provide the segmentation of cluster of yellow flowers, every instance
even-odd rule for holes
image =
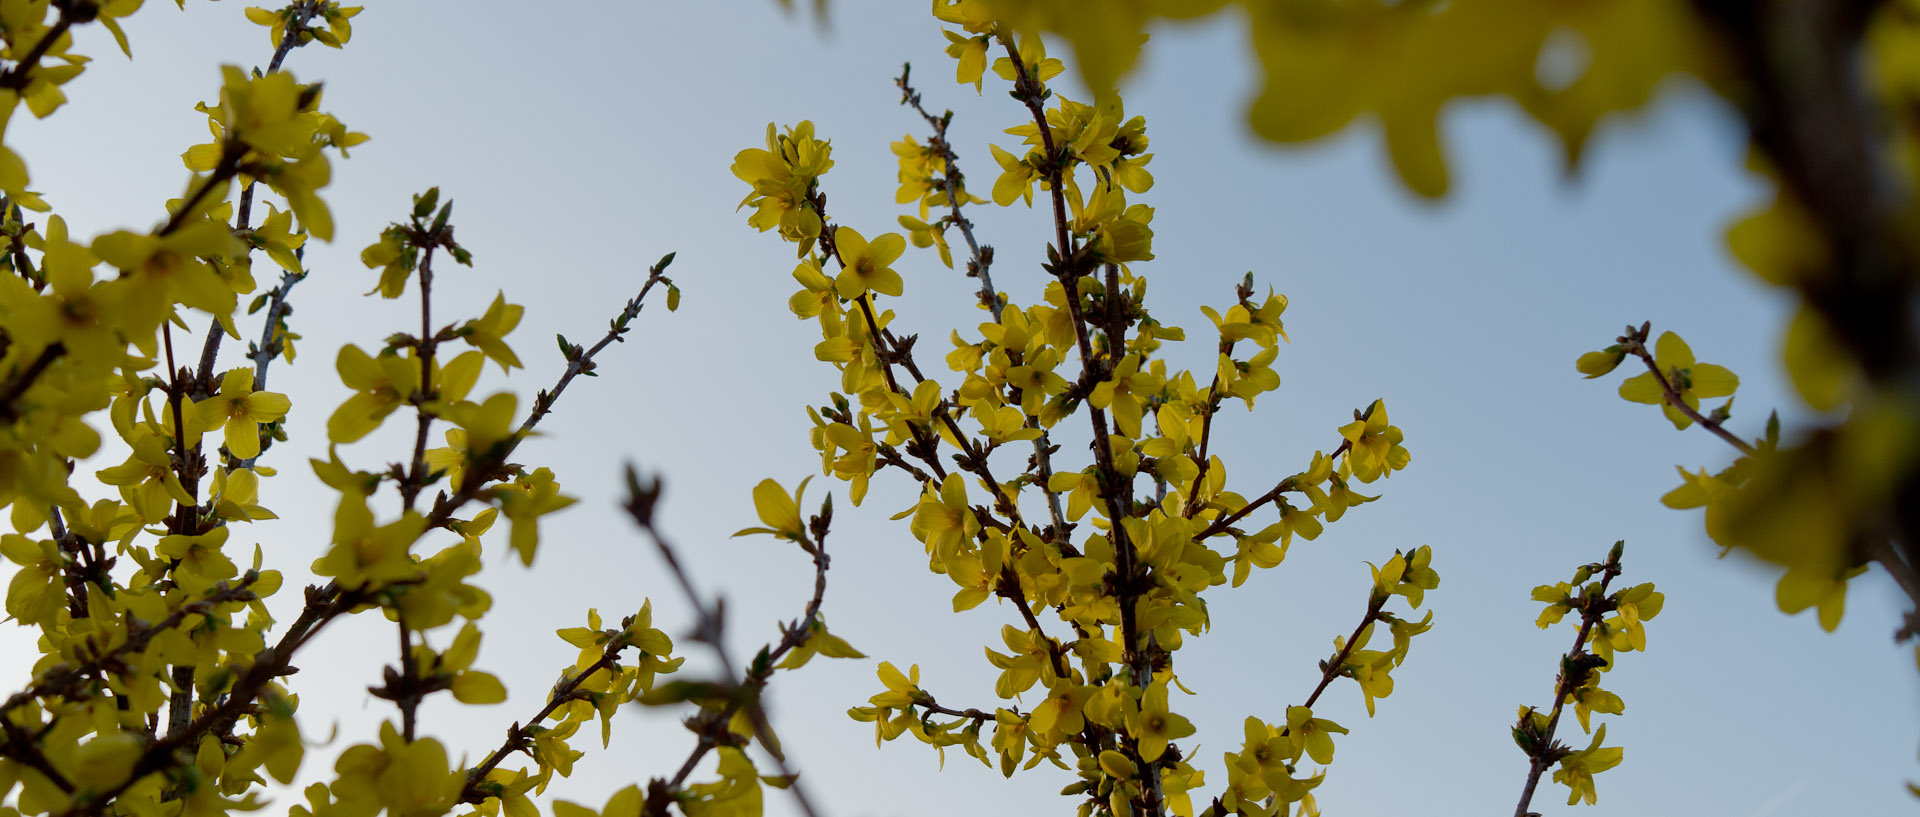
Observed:
[[[1552,705],[1544,713],[1523,705],[1512,737],[1531,762],[1526,792],[1529,797],[1541,773],[1553,767],[1553,780],[1569,786],[1569,804],[1597,802],[1593,776],[1618,765],[1624,758],[1623,748],[1604,746],[1605,726],[1592,730],[1591,713],[1622,714],[1625,705],[1620,696],[1599,686],[1604,673],[1614,669],[1617,652],[1645,651],[1647,644],[1644,622],[1658,616],[1664,605],[1664,595],[1648,582],[1608,593],[1612,580],[1620,574],[1624,542],[1616,543],[1605,561],[1580,566],[1571,581],[1535,587],[1531,598],[1548,605],[1536,621],[1541,630],[1561,621],[1569,612],[1578,612],[1576,643],[1562,660]],[[1563,706],[1571,702],[1583,731],[1594,735],[1587,749],[1574,750],[1554,741]]]
[[[991,292],[992,258],[980,250],[962,208],[988,202],[968,192],[946,139],[946,118],[926,113],[904,75],[899,84],[935,132],[923,143],[911,135],[894,144],[907,234],[868,235],[830,219],[820,183],[832,163],[830,146],[809,122],[768,130],[767,146],[740,152],[732,170],[748,186],[749,225],[798,245],[792,311],[822,331],[814,356],[839,370],[838,390],[810,413],[823,473],[846,482],[857,505],[874,477],[891,466],[922,485],[920,500],[899,514],[925,548],[931,570],[954,581],[956,613],[997,597],[1020,615],[1002,630],[1005,651],[987,650],[1005,706],[961,709],[944,705],[921,685],[919,669],[880,665],[884,691],[850,713],[886,741],[908,734],[941,750],[953,745],[1008,774],[1049,761],[1081,776],[1065,793],[1083,798],[1082,813],[1191,815],[1205,776],[1176,742],[1195,733],[1171,699],[1177,650],[1209,624],[1203,593],[1280,563],[1296,535],[1311,540],[1352,507],[1376,499],[1353,490],[1407,466],[1411,458],[1381,401],[1355,412],[1332,453],[1314,452],[1305,469],[1254,497],[1227,489],[1227,464],[1210,449],[1214,419],[1225,402],[1237,398],[1249,408],[1281,382],[1272,368],[1285,335],[1281,294],[1256,295],[1250,274],[1225,308],[1204,310],[1217,330],[1217,362],[1210,374],[1173,370],[1158,355],[1164,342],[1186,340],[1184,331],[1154,319],[1145,302],[1147,278],[1133,266],[1153,259],[1152,207],[1127,200],[1153,185],[1145,118],[1126,115],[1117,94],[1087,105],[1044,85],[1065,68],[1035,36],[1019,36],[974,0],[934,3],[935,16],[960,28],[946,32],[960,84],[982,84],[989,58],[1031,118],[1006,132],[1021,139],[1017,151],[990,146],[1000,170],[990,201],[1050,208],[1055,239],[1042,266],[1049,278],[1041,302],[1026,306],[984,293],[978,334],[951,333],[950,380],[923,369],[883,298],[902,296],[907,282],[895,268],[910,241],[954,267],[952,232],[964,233],[968,269]],[[1393,691],[1391,673],[1432,620],[1408,621],[1383,608],[1396,595],[1418,608],[1438,579],[1422,546],[1377,566],[1365,615],[1352,634],[1337,639],[1320,688],[1276,723],[1249,719],[1247,747],[1229,755],[1224,808],[1243,813],[1315,813],[1311,790],[1321,778],[1296,769],[1304,757],[1327,764],[1339,725],[1312,716],[1311,705],[1336,677],[1356,680],[1370,708]],[[1052,441],[1076,417],[1091,424],[1093,461],[1065,468]],[[767,533],[794,535],[770,520],[793,516],[785,491],[756,492]],[[1365,649],[1382,626],[1392,632],[1392,649]],[[1029,710],[1014,701],[1040,695]]]
[[[667,284],[670,310],[679,298],[661,260],[593,348],[560,342],[568,368],[524,413],[513,393],[472,394],[486,360],[506,371],[523,365],[506,340],[524,313],[501,294],[480,317],[436,325],[431,316],[435,256],[470,264],[435,190],[415,198],[413,211],[361,254],[384,297],[397,298],[417,283],[422,317],[418,334],[393,334],[382,349],[341,348],[335,368],[352,395],[330,415],[328,457],[310,465],[338,496],[330,545],[311,569],[328,583],[307,588],[304,609],[268,643],[274,621],[262,601],[282,588],[281,572],[263,567],[259,545],[244,569],[245,524],[277,517],[259,503],[260,480],[275,471],[258,462],[283,435],[291,400],[265,388],[270,363],[295,357],[286,297],[307,274],[300,259],[308,237],[332,240],[332,216],[318,192],[330,179],[330,157],[368,139],[318,109],[321,88],[280,70],[286,55],[303,44],[346,45],[357,9],[326,0],[298,0],[279,10],[247,9],[247,18],[269,30],[275,50],[266,71],[224,68],[218,105],[202,104],[213,139],[182,154],[193,179],[158,227],[75,240],[58,214],[35,226],[24,211],[47,211],[11,150],[0,154],[0,496],[13,530],[0,536],[0,553],[16,566],[4,600],[6,615],[42,633],[30,683],[0,706],[0,814],[191,816],[257,809],[266,779],[291,783],[305,754],[296,697],[277,681],[316,632],[342,616],[376,610],[399,627],[400,653],[373,694],[394,701],[402,715],[373,742],[344,749],[331,782],[314,783],[291,813],[313,817],[441,814],[466,804],[482,814],[532,815],[530,794],[573,769],[575,731],[598,718],[604,743],[618,707],[648,700],[658,677],[680,668],[671,640],[651,624],[651,605],[605,629],[598,614],[558,636],[581,650],[536,717],[509,729],[506,744],[472,769],[454,766],[440,741],[415,735],[420,700],[441,691],[468,705],[504,701],[502,682],[476,666],[490,594],[476,585],[484,536],[505,516],[506,545],[531,564],[542,517],[569,505],[550,469],[513,465],[508,459],[575,376],[594,373],[594,355],[624,335],[655,284]],[[64,100],[60,90],[87,59],[69,51],[71,27],[99,21],[127,48],[119,22],[140,0],[28,0],[0,3],[0,127],[19,104],[44,117]],[[758,780],[745,792],[738,772],[757,706],[738,696],[713,708],[727,737],[703,734],[699,752],[720,751],[723,781],[661,789],[687,813],[758,813]],[[385,472],[356,471],[339,453],[409,406],[418,418],[412,455]],[[83,501],[74,464],[104,448],[87,419],[104,411],[127,458],[90,474],[119,498]],[[267,320],[244,365],[219,372],[218,355],[244,295]],[[793,668],[814,654],[858,655],[814,616],[779,652]],[[177,354],[174,336],[192,309],[210,315],[199,355]],[[256,249],[282,269],[279,285],[262,289],[251,269]],[[445,448],[427,448],[433,424],[448,423]],[[397,513],[376,501],[385,486],[398,492]],[[500,767],[515,750],[531,757],[529,768]],[[769,668],[753,666],[744,683],[764,685]]]

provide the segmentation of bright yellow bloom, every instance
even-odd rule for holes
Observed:
[[[232,578],[238,575],[238,569],[222,551],[232,529],[226,526],[220,526],[198,536],[172,535],[162,537],[155,549],[156,554],[175,560],[172,577],[181,588],[191,593],[202,593],[218,581]]]
[[[763,480],[752,490],[757,515],[767,527],[747,528],[733,533],[734,537],[763,533],[798,542],[807,547],[808,542],[807,529],[800,511],[800,504],[805,488],[811,477],[802,480],[791,497],[772,479]]]
[[[854,299],[871,290],[888,296],[899,296],[903,290],[903,281],[890,265],[904,253],[905,241],[898,233],[885,233],[875,238],[871,244],[853,228],[843,226],[837,229],[834,236],[835,246],[843,268],[836,279],[836,289],[842,298]]]
[[[1364,419],[1342,426],[1339,431],[1349,444],[1344,463],[1361,483],[1370,482],[1382,476],[1389,476],[1392,471],[1405,468],[1410,461],[1410,454],[1401,444],[1403,436],[1399,428],[1390,425],[1383,400],[1376,400],[1363,415]]]
[[[878,676],[888,691],[870,697],[870,701],[874,706],[892,708],[905,708],[917,702],[922,694],[918,687],[920,671],[917,664],[910,666],[910,674],[903,674],[890,662],[881,662],[878,668]]]
[[[468,321],[459,331],[463,339],[500,365],[503,372],[509,372],[511,368],[521,366],[520,360],[503,338],[519,325],[525,307],[505,302],[503,293],[499,293],[482,318]]]
[[[94,255],[127,273],[125,291],[119,301],[125,315],[123,327],[128,339],[146,351],[156,348],[153,336],[175,303],[199,309],[217,316],[230,316],[238,302],[235,292],[201,258],[235,255],[242,248],[226,224],[204,220],[194,221],[164,237],[120,231],[98,236],[91,245]]]
[[[964,477],[957,473],[949,473],[937,489],[929,482],[914,513],[911,528],[916,537],[925,543],[927,551],[936,563],[943,563],[974,538],[979,533],[981,526],[968,502]]]
[[[150,426],[143,424],[134,427],[129,440],[131,451],[126,463],[101,469],[96,473],[101,482],[119,487],[122,498],[143,523],[158,523],[171,513],[171,501],[190,506],[198,503],[186,492],[173,467],[167,439],[151,430]]]
[[[254,373],[252,367],[239,367],[224,374],[219,392],[207,400],[196,403],[194,407],[202,431],[223,428],[226,448],[238,459],[252,459],[260,454],[259,425],[281,420],[291,407],[290,399],[282,394],[270,392],[254,392],[252,388]]]
[[[1007,57],[998,57],[993,66],[994,73],[1009,81],[1015,81],[1019,75],[1019,68],[1024,67],[1026,74],[1035,81],[1044,82],[1063,72],[1064,64],[1060,59],[1047,57],[1044,41],[1037,35],[1028,35],[1020,38],[1017,50],[1022,66],[1017,66]]]
[[[1140,758],[1150,763],[1157,760],[1166,752],[1169,741],[1195,734],[1195,729],[1188,719],[1170,711],[1168,703],[1168,687],[1166,681],[1160,680],[1148,687],[1142,698],[1138,712],[1129,719],[1129,730],[1135,738]]]
[[[1589,748],[1573,751],[1561,760],[1559,767],[1553,774],[1553,779],[1568,786],[1570,791],[1568,806],[1583,802],[1590,806],[1598,800],[1594,785],[1594,775],[1617,766],[1623,760],[1623,749],[1619,747],[1602,747],[1606,728],[1603,724],[1595,733]]]
[[[1303,706],[1289,706],[1287,712],[1288,736],[1296,756],[1303,751],[1316,762],[1324,765],[1331,762],[1335,751],[1331,733],[1348,734],[1347,729],[1330,720],[1315,718],[1310,708]]]
[[[335,515],[333,545],[311,568],[315,575],[333,578],[342,588],[357,589],[372,586],[377,587],[413,577],[418,572],[409,550],[426,530],[426,519],[410,510],[397,521],[375,527],[373,515],[362,496],[351,494],[344,495]]]
[[[384,418],[409,400],[420,388],[420,362],[406,354],[384,354],[376,359],[350,343],[341,347],[335,364],[343,383],[357,392],[335,410],[328,423],[328,437],[334,443],[350,443],[358,440],[379,427]]]
[[[1698,410],[1701,399],[1732,395],[1740,382],[1735,374],[1724,367],[1696,362],[1690,347],[1674,332],[1663,332],[1657,341],[1655,359],[1662,375],[1687,407]],[[1664,413],[1678,430],[1690,426],[1693,420],[1667,402],[1666,394],[1659,385],[1660,378],[1652,372],[1646,372],[1628,379],[1620,385],[1620,395],[1626,400],[1646,404],[1661,405]]]
[[[989,144],[990,152],[1002,168],[1002,174],[995,182],[992,193],[993,202],[1002,206],[1008,206],[1016,199],[1022,199],[1031,208],[1034,183],[1043,179],[1029,158],[1020,158],[997,146]]]
[[[511,524],[509,542],[525,566],[532,566],[538,541],[538,519],[545,515],[565,508],[576,502],[575,498],[562,495],[550,469],[544,467],[517,479],[512,484],[496,487],[493,492],[500,504],[501,513],[506,516]],[[475,433],[469,428],[470,438]]]

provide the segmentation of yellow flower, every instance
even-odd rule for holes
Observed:
[[[513,484],[496,487],[493,493],[500,503],[501,513],[506,516],[511,524],[509,544],[519,555],[525,567],[532,564],[538,542],[537,520],[542,516],[566,508],[575,502],[574,497],[562,496],[549,468],[539,468],[534,473],[517,479]]]
[[[1391,471],[1403,469],[1410,461],[1410,453],[1400,444],[1403,439],[1401,430],[1390,425],[1383,400],[1376,400],[1359,419],[1340,428],[1340,432],[1349,444],[1344,463],[1361,482],[1371,482],[1378,477],[1390,475]]]
[[[343,383],[357,392],[337,408],[328,421],[328,437],[334,443],[350,443],[360,439],[379,427],[385,417],[409,400],[420,387],[420,366],[418,361],[407,355],[384,354],[376,359],[352,344],[341,347],[335,364]]]
[[[825,337],[836,337],[841,335],[842,310],[834,281],[826,276],[818,259],[809,258],[800,262],[793,271],[793,277],[804,288],[790,297],[788,303],[790,309],[800,318],[818,317]]]
[[[1602,747],[1606,728],[1603,724],[1596,731],[1588,749],[1573,751],[1561,760],[1559,768],[1554,772],[1553,779],[1568,786],[1570,790],[1568,805],[1583,802],[1590,806],[1598,800],[1594,785],[1594,775],[1617,766],[1623,760],[1623,749],[1619,747]]]
[[[899,296],[903,290],[903,280],[890,266],[904,252],[905,241],[898,233],[886,233],[876,237],[871,244],[853,228],[843,226],[837,229],[834,236],[835,245],[843,268],[836,280],[836,289],[841,297],[853,299],[870,290],[884,295]]]
[[[914,246],[922,248],[931,247],[935,248],[943,264],[951,270],[953,266],[951,251],[939,222],[931,224],[909,216],[898,216],[899,225],[908,230],[908,238]]]
[[[351,747],[342,753],[335,766],[339,778],[330,788],[344,810],[353,813],[376,813],[383,809],[394,815],[437,815],[453,810],[465,783],[465,771],[450,767],[444,745],[431,737],[409,742],[403,740],[390,721],[381,725],[379,746],[361,745]]]
[[[191,593],[201,593],[217,582],[238,576],[238,568],[221,551],[230,533],[230,527],[220,526],[198,536],[172,535],[162,537],[154,550],[157,554],[177,561],[172,573],[175,582],[183,589]]]
[[[500,392],[491,396],[481,403],[464,402],[448,407],[445,417],[465,431],[466,457],[468,461],[505,455],[506,448],[519,438],[519,433],[513,424],[517,411],[517,396],[510,392]]]
[[[1045,82],[1064,71],[1064,64],[1060,59],[1047,57],[1044,43],[1039,35],[1021,37],[1017,50],[1026,73],[1034,81]],[[993,69],[996,74],[1009,81],[1015,81],[1019,77],[1018,69],[1008,57],[1000,57],[994,62]]]
[[[805,488],[811,476],[801,482],[792,496],[788,495],[775,480],[767,479],[762,481],[752,490],[757,515],[767,527],[748,528],[735,532],[735,537],[753,534],[764,533],[798,542],[807,547],[807,529],[799,509]]]
[[[938,562],[943,563],[974,538],[980,532],[980,524],[968,503],[965,482],[959,473],[949,473],[937,490],[932,484],[928,484],[915,510],[911,528],[916,537],[925,543],[929,554]]]
[[[470,669],[477,655],[482,634],[474,623],[467,621],[448,649],[440,653],[437,661],[424,645],[417,646],[415,650],[423,652],[428,660],[419,663],[424,667],[433,667],[437,675],[450,676],[442,678],[457,700],[466,704],[488,704],[505,702],[506,690],[498,678],[489,673]]]
[[[877,707],[903,709],[916,703],[922,694],[918,687],[918,683],[920,672],[917,664],[911,665],[909,674],[903,674],[890,662],[882,662],[878,669],[878,676],[888,690],[870,697],[870,702]]]
[[[93,269],[98,260],[87,247],[69,241],[64,219],[52,216],[44,239],[41,271],[46,283],[45,292],[38,292],[20,275],[8,275],[0,279],[0,314],[5,314],[7,334],[12,345],[34,352],[57,343],[62,345],[70,359],[81,361],[90,367],[104,369],[118,364],[127,343],[114,332],[122,313],[117,294],[127,286],[116,282],[94,282]]]
[[[418,572],[410,553],[411,546],[426,530],[426,519],[411,510],[394,522],[376,528],[373,515],[362,496],[347,493],[342,499],[335,516],[333,545],[311,568],[314,574],[333,578],[342,588],[353,589],[383,585],[413,577]]]
[[[18,534],[0,535],[0,554],[20,567],[9,582],[5,608],[8,615],[23,622],[47,622],[60,611],[66,600],[63,588],[63,558],[52,540],[33,540]]]
[[[121,497],[142,521],[149,524],[159,522],[171,513],[170,501],[190,506],[196,503],[186,491],[173,468],[167,439],[152,431],[150,426],[144,424],[133,427],[133,434],[128,437],[132,451],[124,464],[101,469],[96,474],[102,483],[119,486]]]
[[[1146,690],[1138,711],[1129,720],[1130,730],[1137,742],[1137,749],[1141,759],[1150,763],[1159,759],[1166,751],[1170,740],[1195,734],[1195,729],[1189,720],[1169,710],[1167,681],[1156,682]]]
[[[307,235],[292,232],[292,211],[280,211],[268,203],[268,214],[261,224],[242,234],[245,240],[252,246],[264,250],[274,262],[289,272],[297,274],[301,271],[300,262],[294,251],[304,245]]]
[[[1334,752],[1332,733],[1348,734],[1347,729],[1330,720],[1314,718],[1311,709],[1305,706],[1290,706],[1287,710],[1288,736],[1296,756],[1303,751],[1316,762],[1324,765],[1331,762]]]
[[[504,337],[518,326],[524,312],[524,306],[504,302],[504,293],[499,293],[482,318],[468,321],[459,331],[464,340],[498,363],[504,373],[522,365],[515,352],[504,342]]]
[[[175,303],[203,310],[217,316],[230,316],[238,302],[236,294],[202,258],[234,256],[241,247],[226,224],[201,219],[162,237],[119,231],[96,237],[90,249],[102,260],[126,272],[119,304],[124,311],[123,328],[129,340],[147,351],[155,348],[153,336]]]
[[[983,83],[983,76],[986,64],[985,60],[992,38],[984,35],[968,37],[949,31],[943,31],[949,42],[945,52],[957,60],[956,79],[959,84],[975,84],[977,93],[981,91]]]
[[[1738,378],[1729,370],[1718,365],[1697,363],[1689,346],[1674,332],[1663,332],[1656,343],[1656,363],[1662,375],[1687,407],[1698,410],[1701,399],[1732,395],[1738,385]],[[1664,413],[1677,429],[1684,429],[1693,423],[1690,418],[1669,403],[1660,385],[1660,377],[1651,372],[1646,372],[1623,381],[1619,390],[1622,398],[1637,403],[1661,405]]]
[[[1017,157],[996,145],[989,144],[990,152],[1002,168],[1002,174],[995,182],[992,193],[993,202],[1001,206],[1008,206],[1016,199],[1022,199],[1031,208],[1034,182],[1041,180],[1041,176],[1030,160]]]
[[[224,374],[218,393],[209,399],[195,404],[194,408],[203,431],[223,426],[226,446],[233,456],[243,460],[256,457],[260,454],[259,425],[281,420],[290,408],[290,399],[281,393],[252,391],[254,373],[251,367],[239,367]]]

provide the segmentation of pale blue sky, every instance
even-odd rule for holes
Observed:
[[[1213,630],[1177,656],[1202,764],[1217,792],[1246,714],[1282,719],[1363,607],[1368,561],[1428,543],[1445,583],[1427,599],[1436,616],[1370,721],[1351,682],[1336,683],[1319,710],[1350,728],[1318,796],[1329,815],[1505,813],[1517,798],[1526,763],[1507,735],[1517,705],[1545,705],[1569,632],[1535,630],[1529,593],[1626,539],[1628,580],[1657,582],[1669,599],[1644,654],[1627,654],[1607,682],[1628,704],[1607,730],[1627,759],[1599,778],[1596,815],[1874,814],[1910,810],[1920,704],[1911,653],[1891,646],[1898,599],[1878,572],[1860,580],[1838,633],[1774,610],[1771,572],[1716,553],[1695,514],[1659,506],[1677,465],[1721,467],[1731,452],[1702,432],[1685,433],[1573,371],[1573,359],[1643,319],[1686,336],[1701,359],[1732,367],[1744,381],[1734,426],[1757,433],[1768,407],[1803,416],[1780,375],[1775,346],[1787,305],[1732,265],[1720,230],[1763,192],[1742,173],[1739,123],[1695,85],[1676,81],[1653,109],[1600,135],[1579,178],[1565,179],[1548,136],[1503,102],[1456,105],[1445,120],[1456,189],[1443,205],[1420,204],[1399,188],[1369,127],[1304,150],[1257,145],[1241,118],[1254,79],[1233,21],[1159,30],[1125,96],[1152,136],[1157,260],[1146,265],[1155,315],[1199,339],[1170,356],[1178,365],[1209,366],[1211,328],[1197,306],[1224,303],[1245,271],[1291,297],[1279,392],[1221,416],[1215,439],[1236,489],[1253,494],[1330,446],[1351,409],[1383,397],[1414,461],[1316,542],[1297,542],[1286,564],[1212,597]],[[726,538],[753,521],[749,488],[768,476],[790,485],[818,469],[804,412],[839,381],[810,354],[814,329],[787,313],[792,250],[733,211],[746,189],[727,170],[735,151],[760,144],[766,123],[813,119],[838,163],[824,181],[835,219],[871,235],[895,224],[893,139],[923,130],[890,81],[909,59],[931,108],[953,108],[962,164],[983,191],[996,172],[984,144],[1024,115],[992,80],[983,96],[956,84],[925,3],[836,2],[827,29],[764,2],[370,3],[344,53],[305,48],[287,61],[300,77],[326,80],[325,108],[374,139],[334,166],[337,244],[309,249],[313,277],[294,292],[300,363],[272,374],[297,408],[264,498],[285,519],[248,530],[290,574],[278,611],[297,605],[297,574],[320,550],[332,506],[313,502],[305,457],[323,453],[324,419],[345,395],[330,369],[335,349],[410,328],[415,302],[361,298],[374,280],[357,255],[418,191],[439,184],[476,269],[447,269],[437,315],[477,314],[499,289],[529,310],[513,340],[529,370],[482,383],[531,395],[560,369],[552,334],[589,338],[667,250],[686,300],[677,314],[650,306],[629,343],[608,351],[599,380],[580,381],[520,460],[553,467],[580,505],[549,521],[541,559],[530,573],[500,557],[485,579],[497,599],[479,665],[501,675],[513,696],[503,707],[426,707],[422,731],[477,759],[530,712],[573,653],[551,630],[581,624],[589,604],[614,617],[653,597],[658,618],[684,633],[685,606],[615,506],[623,461],[668,477],[664,516],[702,586],[726,593],[735,656],[745,657],[799,611],[812,582],[803,555],[765,540]],[[835,816],[1066,812],[1068,774],[1043,767],[1006,781],[955,750],[941,773],[932,750],[906,740],[875,751],[870,728],[843,715],[878,689],[874,659],[922,664],[924,686],[954,705],[989,707],[994,673],[980,653],[1017,614],[991,604],[953,616],[950,580],[926,572],[920,545],[890,515],[911,503],[915,488],[887,472],[859,510],[830,479],[837,503],[827,620],[874,660],[820,662],[775,681],[773,714],[817,802]],[[193,102],[215,98],[219,63],[264,64],[271,44],[235,3],[154,3],[127,25],[137,59],[129,65],[100,30],[82,31],[80,51],[98,56],[52,120],[14,119],[8,138],[78,236],[150,224],[187,181],[178,154],[207,135]],[[388,629],[359,620],[323,633],[295,679],[311,737],[341,732],[305,769],[312,776],[339,747],[369,738],[393,709],[365,693],[391,650]],[[670,715],[621,717],[612,752],[594,751],[548,794],[599,805],[613,788],[674,769],[692,741]],[[950,327],[978,324],[966,281],[917,251],[897,266],[908,280],[897,326],[940,350]],[[983,238],[998,248],[995,282],[1022,304],[1038,297],[1047,214],[1019,207],[976,211]],[[343,449],[347,461],[367,470],[405,456],[398,432]],[[1543,783],[1536,810],[1564,814],[1565,788]],[[4,627],[0,649],[19,657],[31,642]]]

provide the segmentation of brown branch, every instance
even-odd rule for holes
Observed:
[[[32,83],[32,73],[56,42],[68,32],[74,22],[66,3],[59,3],[59,15],[55,22],[29,52],[0,75],[0,87],[19,92],[24,90]]]
[[[34,736],[26,734],[24,730],[9,719],[0,718],[0,735],[6,739],[0,746],[0,757],[9,757],[45,776],[52,784],[63,792],[70,795],[75,791],[74,785],[54,767],[40,750]]]
[[[314,0],[301,0],[292,6],[294,15],[288,22],[281,41],[271,59],[266,72],[270,74],[279,71],[282,63],[291,50],[305,44],[300,35],[308,30],[312,18],[319,10],[319,3]]]
[[[995,720],[995,715],[975,708],[971,708],[964,710],[956,710],[939,705],[932,696],[923,692],[921,696],[914,701],[914,705],[926,710],[930,713],[965,718],[981,722]]]
[[[185,201],[156,234],[160,237],[167,236],[185,226],[189,218],[197,211],[200,204],[218,186],[229,182],[238,172],[240,158],[246,149],[244,144],[230,140],[224,148],[222,157],[214,170],[195,190],[191,192]]]
[[[459,802],[478,804],[493,796],[480,788],[486,776],[513,752],[521,750],[533,739],[532,728],[544,720],[560,707],[578,698],[575,690],[596,672],[613,668],[617,663],[619,654],[631,644],[620,641],[610,642],[600,658],[584,669],[567,678],[553,689],[544,705],[523,726],[518,721],[508,728],[505,740],[487,758],[467,772],[467,778]]]
[[[1208,387],[1208,399],[1204,406],[1204,413],[1202,417],[1202,432],[1197,456],[1195,460],[1198,470],[1189,490],[1183,509],[1183,516],[1190,519],[1200,508],[1199,494],[1203,483],[1210,469],[1210,457],[1209,450],[1212,422],[1223,400],[1218,393],[1220,383],[1217,372]],[[1222,340],[1220,347],[1220,354],[1230,354],[1234,343]]]
[[[419,691],[419,666],[413,654],[411,634],[403,615],[397,607],[395,611],[400,654],[401,676],[396,703],[402,714],[402,734],[404,742],[411,743],[416,739],[417,711],[421,698]]]
[[[1315,704],[1320,696],[1336,678],[1343,676],[1344,664],[1356,648],[1361,635],[1367,627],[1379,619],[1381,611],[1389,597],[1384,594],[1371,598],[1365,615],[1330,663],[1323,666],[1323,676],[1303,705],[1310,708]],[[1282,735],[1286,734],[1286,730],[1282,729]]]
[[[923,118],[933,130],[928,148],[938,151],[945,165],[941,183],[950,209],[949,220],[960,230],[968,246],[970,256],[967,275],[981,279],[980,302],[991,311],[996,323],[1000,321],[1003,307],[990,277],[991,248],[983,249],[975,239],[972,222],[961,213],[962,202],[959,196],[964,178],[957,164],[957,156],[946,136],[953,114],[949,110],[944,117],[934,117],[922,106],[921,95],[909,84],[910,64],[905,64],[896,84],[902,91],[902,104],[909,106]]]
[[[46,346],[41,352],[26,368],[8,379],[4,384],[0,384],[0,421],[11,423],[19,419],[17,403],[32,385],[65,351],[65,347],[57,342]]]
[[[286,302],[292,288],[307,277],[305,272],[296,273],[283,271],[280,284],[270,296],[260,340],[254,350],[253,361],[255,365],[255,390],[265,390],[267,381],[268,366],[285,348],[280,338],[279,325]]]
[[[437,395],[432,376],[434,359],[439,338],[432,328],[431,314],[432,258],[449,231],[443,230],[437,234],[429,235],[417,232],[413,237],[425,246],[418,272],[420,295],[421,334],[415,351],[420,361],[420,385],[411,399],[416,409],[417,419],[416,439],[409,468],[399,487],[405,508],[413,511],[418,494],[426,485],[430,475],[426,472],[425,452],[434,415],[427,410],[426,404]]]

